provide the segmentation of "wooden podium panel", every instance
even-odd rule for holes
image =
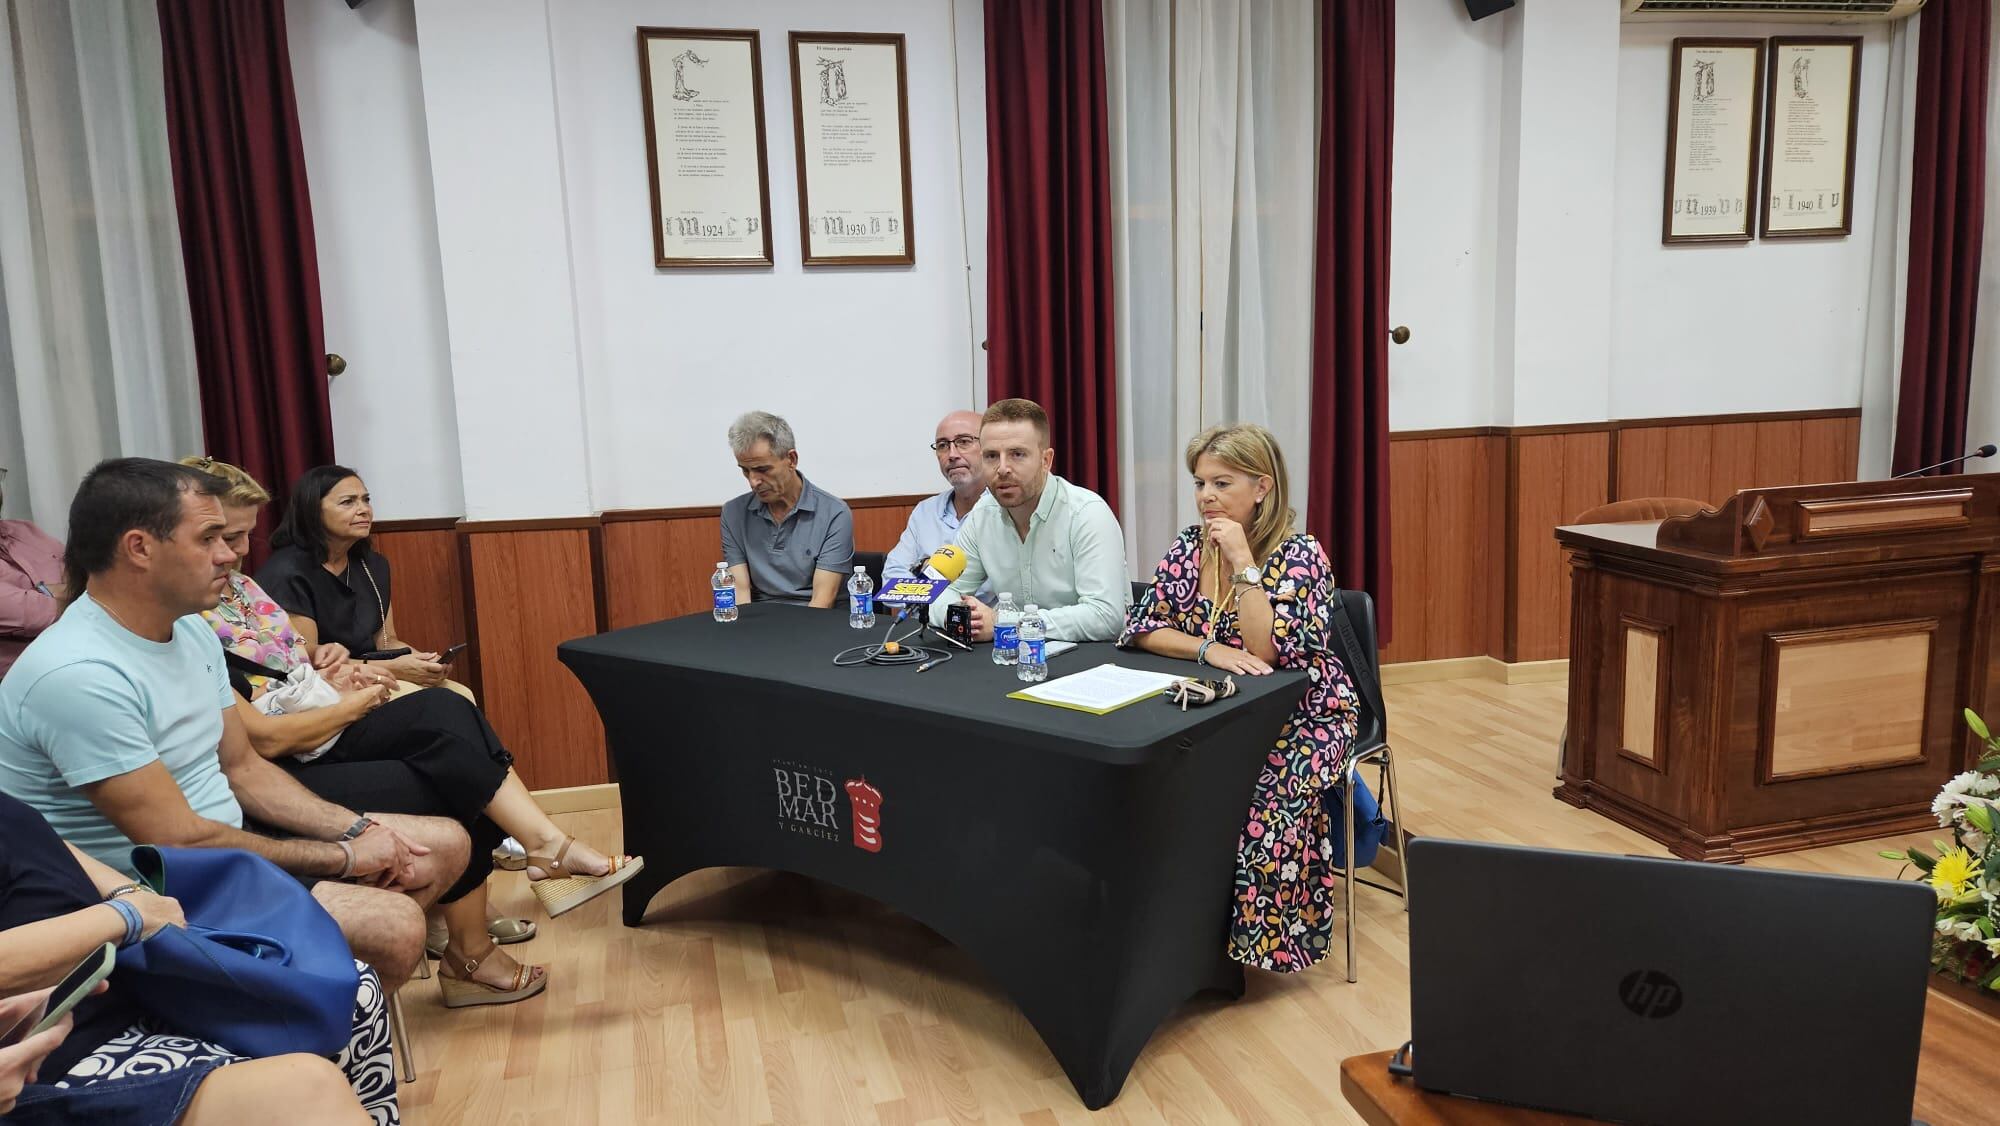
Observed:
[[[2000,679],[1990,659],[2000,587],[2000,476],[1967,476],[1744,490],[1716,510],[1656,523],[1559,527],[1555,535],[1571,556],[1573,601],[1568,739],[1557,797],[1632,826],[1685,857],[1718,862],[1935,826],[1928,807],[1942,783],[1974,762],[1979,748],[1959,718],[1967,705],[1986,714],[2000,698]]]

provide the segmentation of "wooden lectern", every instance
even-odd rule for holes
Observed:
[[[1572,561],[1572,606],[1568,736],[1556,796],[1641,831],[1685,858],[1740,863],[1745,857],[1937,827],[1929,806],[1943,782],[1974,763],[1980,747],[1961,721],[1966,706],[1992,718],[2000,693],[1991,647],[2000,600],[2000,475],[1957,476],[1744,490],[1715,510],[1653,523],[1578,525],[1555,530]]]

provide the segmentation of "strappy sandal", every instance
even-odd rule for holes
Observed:
[[[543,992],[549,982],[545,967],[537,965],[518,965],[510,989],[475,980],[472,976],[491,954],[475,960],[448,946],[441,962],[437,976],[444,1004],[448,1008],[509,1004],[527,999]]]
[[[643,868],[643,858],[624,855],[611,856],[609,872],[601,875],[582,875],[571,872],[565,865],[565,859],[575,840],[567,835],[553,857],[527,856],[530,886],[551,917],[556,917],[626,882]],[[539,868],[543,874],[539,879],[532,873]]]
[[[538,927],[531,919],[500,917],[488,919],[487,934],[499,946],[511,945],[531,940],[537,935]],[[428,957],[435,960],[442,959],[448,944],[448,933],[441,918],[427,919],[426,953]]]
[[[1238,689],[1232,676],[1226,676],[1222,682],[1194,679],[1182,679],[1160,693],[1167,703],[1178,704],[1183,712],[1190,706],[1203,706],[1235,695]]]

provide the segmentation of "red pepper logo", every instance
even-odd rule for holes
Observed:
[[[850,800],[852,815],[852,840],[855,847],[873,853],[879,853],[882,847],[881,824],[881,808],[885,799],[880,790],[866,782],[865,778],[846,780],[844,787]]]

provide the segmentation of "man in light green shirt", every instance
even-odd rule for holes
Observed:
[[[991,641],[996,611],[972,596],[984,584],[1014,596],[1016,607],[1037,604],[1046,619],[1049,637],[1072,641],[1110,641],[1121,632],[1130,595],[1121,528],[1109,507],[1100,496],[1053,474],[1048,418],[1041,406],[1024,399],[1006,399],[990,406],[981,420],[980,441],[989,489],[962,521],[956,538],[966,557],[966,568],[929,611],[933,624],[942,624],[948,604],[962,601],[971,607],[975,640]]]

